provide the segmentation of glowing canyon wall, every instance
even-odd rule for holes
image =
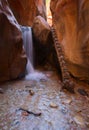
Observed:
[[[65,57],[68,65],[69,70],[73,76],[77,77],[82,80],[89,80],[89,0],[51,0],[51,9],[53,18],[55,21],[57,35],[59,40],[63,47],[65,53]]]
[[[31,26],[35,17],[35,16],[40,15],[46,19],[46,11],[45,0],[15,0],[17,1],[13,0],[8,0],[10,6],[16,18],[19,23],[19,24],[27,26],[25,25],[27,25]]]

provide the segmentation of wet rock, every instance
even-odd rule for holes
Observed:
[[[81,115],[77,115],[74,117],[74,121],[78,124],[82,126],[84,126],[84,121],[82,116]]]
[[[17,77],[22,77],[24,74],[27,60],[26,57],[25,53],[23,49],[22,36],[21,32],[20,27],[15,18],[9,7],[7,0],[1,0],[0,3],[0,81],[4,81],[19,78]]]
[[[56,103],[52,102],[50,104],[51,109],[52,108],[58,108],[58,105]]]

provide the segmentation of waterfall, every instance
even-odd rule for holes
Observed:
[[[33,73],[34,72],[33,63],[33,47],[32,34],[31,27],[26,27],[28,26],[24,27],[26,26],[21,26],[22,33],[23,39],[23,43],[25,51],[27,56],[27,61],[28,59],[26,69],[26,74]]]
[[[46,79],[46,77],[43,73],[35,71],[33,65],[33,47],[32,32],[31,27],[25,26],[21,26],[22,33],[23,39],[23,44],[27,57],[28,62],[27,60],[26,70],[26,74],[25,79],[27,80],[31,80],[29,79],[34,80]]]

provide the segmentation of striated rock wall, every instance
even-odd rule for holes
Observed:
[[[55,0],[51,0],[51,8],[53,19],[55,19],[56,30],[58,37],[59,41],[62,45],[64,50],[65,56],[68,66],[69,70],[73,76],[77,77],[82,80],[89,80],[89,0]]]
[[[34,20],[35,16],[40,15],[46,19],[46,11],[45,0],[15,0],[17,1],[13,0],[8,0],[8,1],[13,12],[16,18],[19,23],[19,24],[27,26],[25,25],[27,25],[31,26],[33,22],[33,18]]]
[[[14,79],[20,76],[24,73],[25,69],[26,62],[27,62],[25,54],[23,50],[22,40],[22,36],[20,28],[18,24],[9,7],[8,4],[7,0],[0,0],[0,81],[4,81],[12,79]]]

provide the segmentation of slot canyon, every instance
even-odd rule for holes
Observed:
[[[0,130],[89,130],[89,0],[0,0]]]

